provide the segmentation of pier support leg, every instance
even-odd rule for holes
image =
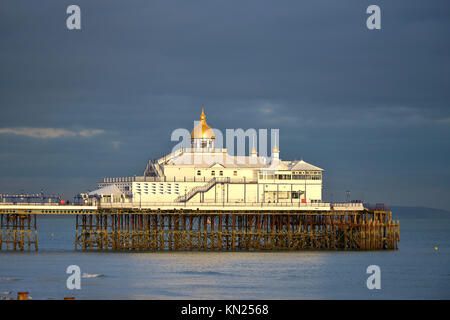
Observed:
[[[259,213],[225,212],[221,213],[199,212],[168,212],[139,210],[138,212],[117,210],[95,214],[83,214],[76,217],[75,248],[86,250],[149,250],[153,251],[174,250],[207,250],[226,251],[243,250],[247,251],[264,250],[366,250],[397,249],[399,237],[399,224],[391,219],[390,212],[337,212],[332,213],[314,212],[263,212]],[[37,251],[37,233],[32,237],[32,219],[20,220],[20,217],[2,215],[0,234],[0,249],[4,244],[8,250],[10,243],[13,248],[22,250],[27,243],[29,248],[34,242]],[[25,230],[22,233],[16,230]]]
[[[0,214],[0,250],[2,250],[4,245],[6,250],[10,250],[10,244],[12,250],[19,250],[21,251],[26,250],[30,251],[34,245],[35,252],[38,250],[37,237],[36,215],[22,214]]]

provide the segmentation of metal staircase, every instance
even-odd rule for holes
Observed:
[[[174,201],[175,202],[186,202],[188,201],[198,193],[201,192],[205,192],[209,191],[212,187],[218,183],[227,183],[231,182],[229,177],[217,178],[215,177],[210,180],[205,184],[204,185],[195,187],[190,190],[185,195],[181,195],[177,197]]]
[[[158,163],[154,163],[154,167],[158,177],[164,177],[163,167]]]
[[[166,156],[156,160],[149,160],[144,171],[144,176],[150,176],[163,178],[164,176],[164,170],[162,164],[164,164],[173,159],[183,154],[184,150],[185,149],[177,149],[177,150],[173,152]]]
[[[150,177],[164,177],[164,174],[162,166],[157,162],[155,161],[149,160],[144,171],[143,176],[145,177],[149,176]]]
[[[156,176],[156,172],[154,170],[153,165],[153,161],[149,159],[144,170],[143,175],[144,177],[149,176]]]

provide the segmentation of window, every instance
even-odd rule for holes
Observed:
[[[200,176],[201,175],[201,171],[199,169],[197,172],[197,176]]]
[[[223,176],[223,171],[220,171],[219,174],[221,176]]]
[[[213,171],[215,170],[211,171],[211,175],[214,176],[215,176],[215,171]]]
[[[234,171],[233,174],[235,176],[237,176],[237,171]]]

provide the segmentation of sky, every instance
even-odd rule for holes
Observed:
[[[324,199],[345,201],[347,189],[353,199],[393,205],[424,206],[446,209],[450,208],[450,25],[448,1],[314,0],[302,1],[272,0],[194,0],[188,1],[160,0],[95,0],[47,0],[33,1],[1,0],[0,8],[0,193],[38,192],[42,189],[70,199],[77,193],[95,189],[98,181],[104,177],[141,175],[148,159],[158,158],[171,151],[176,142],[169,141],[172,131],[178,128],[191,129],[204,104],[208,125],[221,130],[238,128],[279,129],[280,157],[284,160],[304,160],[324,169]],[[368,30],[366,8],[373,3],[381,7],[381,30]],[[81,7],[81,30],[67,30],[67,6],[75,4]]]

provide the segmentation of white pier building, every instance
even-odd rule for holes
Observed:
[[[322,187],[323,169],[303,161],[290,161],[280,159],[280,149],[275,145],[270,158],[259,156],[254,146],[248,156],[236,156],[229,154],[226,148],[215,148],[215,133],[207,123],[203,109],[200,120],[191,133],[191,147],[180,149],[157,160],[148,162],[142,176],[105,178],[98,185],[99,189],[82,195],[85,204],[105,206],[140,207],[171,206],[175,207],[184,206],[192,207],[203,206],[269,207],[273,206],[292,207],[323,207],[328,211],[331,205],[322,203]]]

